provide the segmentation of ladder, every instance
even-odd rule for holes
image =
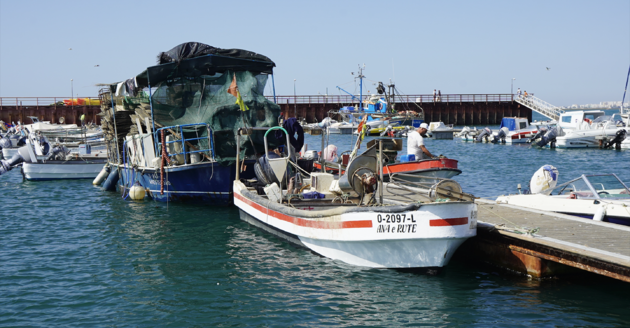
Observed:
[[[529,108],[537,112],[554,120],[558,121],[560,116],[564,111],[560,109],[556,106],[554,106],[542,100],[531,95],[526,96],[522,95],[520,96],[516,96],[514,99],[516,102]]]

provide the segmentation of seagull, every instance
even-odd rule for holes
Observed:
[[[99,67],[101,65],[96,64],[98,65],[94,65],[94,67]]]
[[[72,48],[69,48],[69,50],[72,50]]]
[[[546,67],[546,70],[550,70],[550,68],[548,67]]]

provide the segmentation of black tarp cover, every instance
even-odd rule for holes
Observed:
[[[158,56],[158,64],[177,63],[183,60],[209,55],[217,55],[242,59],[261,61],[272,63],[272,67],[275,67],[275,63],[265,56],[254,52],[240,49],[224,49],[213,47],[209,45],[197,42],[187,42],[179,45],[166,52],[161,52]]]

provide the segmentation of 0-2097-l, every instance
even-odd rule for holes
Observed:
[[[405,214],[387,214],[383,215],[379,214],[378,213],[377,218],[378,223],[401,223],[410,222],[414,223],[416,222],[412,213],[409,217]]]

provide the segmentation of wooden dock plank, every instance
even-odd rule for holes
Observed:
[[[507,228],[515,228],[534,231],[536,236],[546,237],[563,241],[569,243],[597,249],[630,258],[630,227],[604,222],[599,222],[587,219],[549,212],[538,211],[482,200],[477,200],[478,208],[478,220],[495,225],[503,225]]]

